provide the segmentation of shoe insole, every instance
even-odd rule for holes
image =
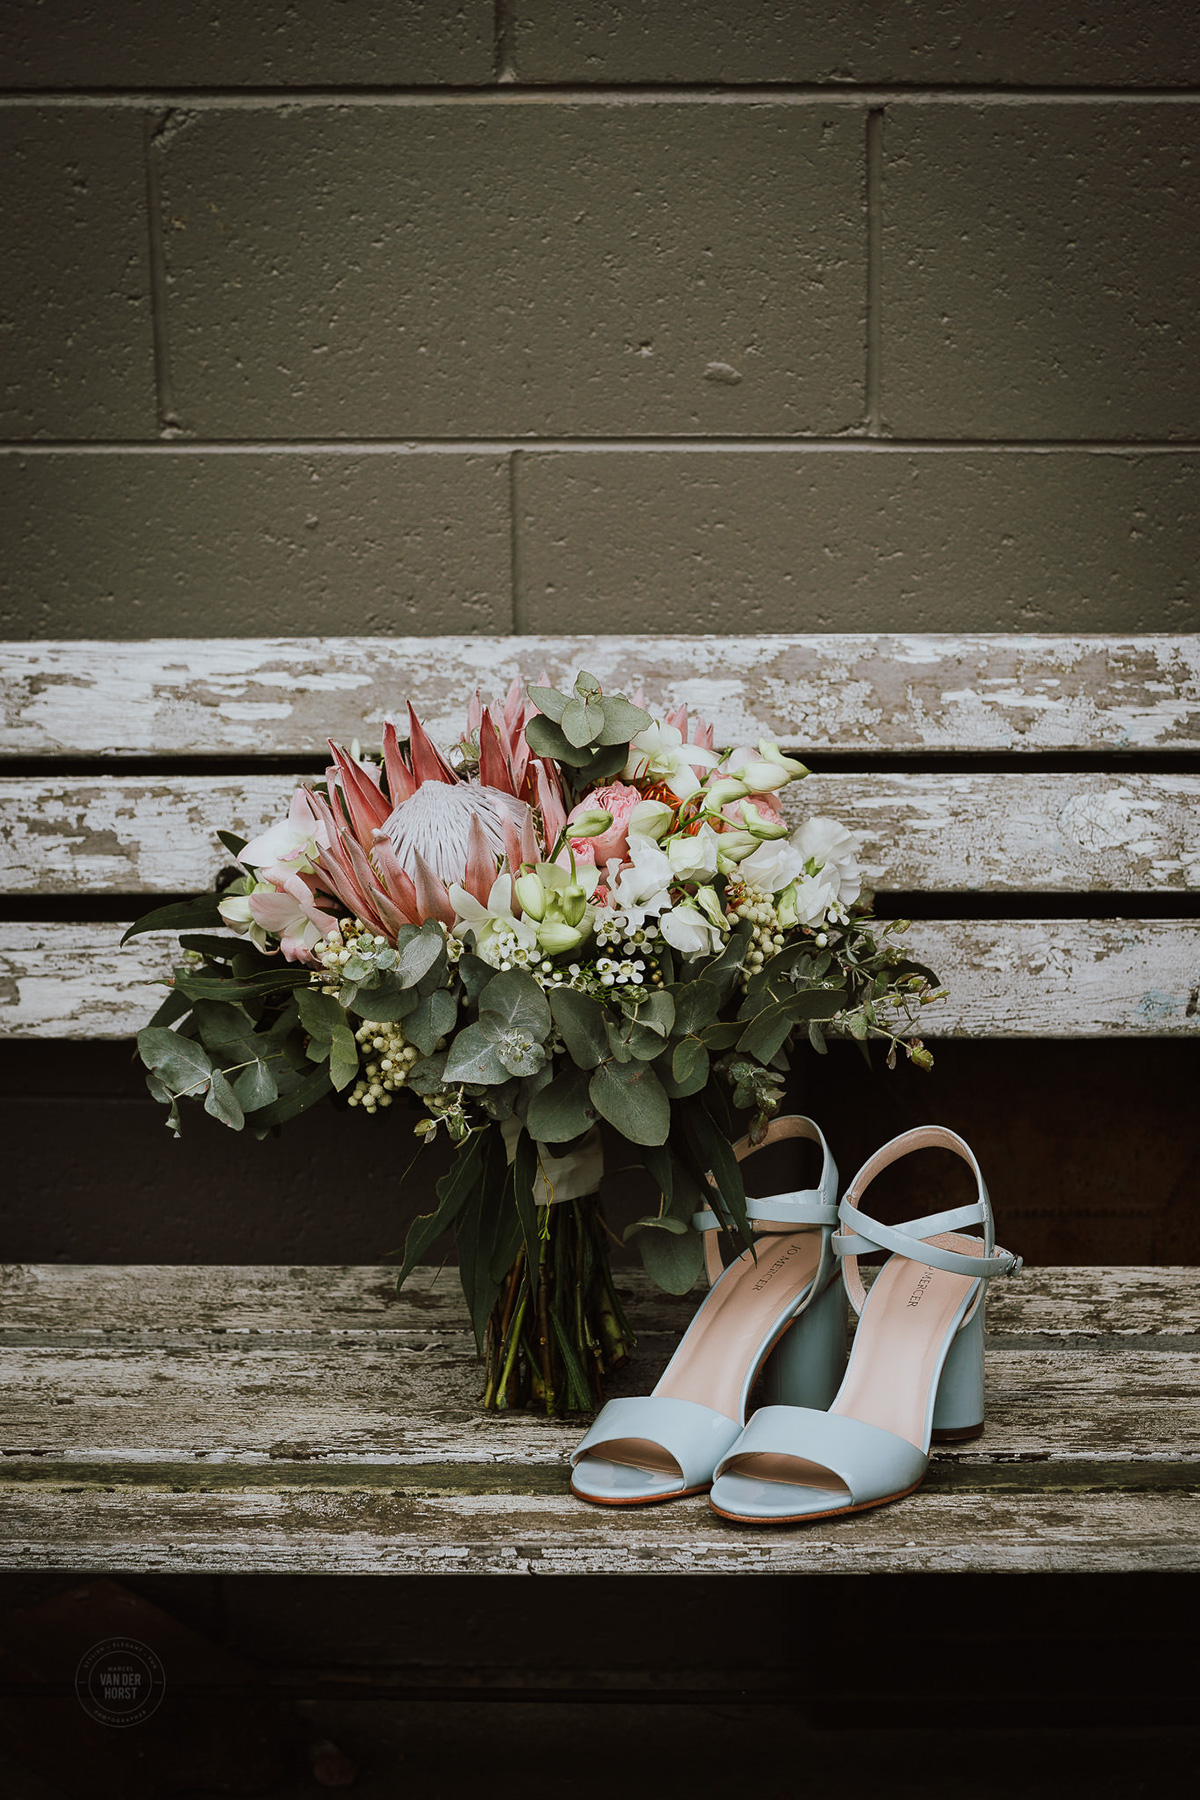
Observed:
[[[732,1263],[709,1294],[661,1380],[653,1391],[655,1396],[694,1402],[738,1420],[745,1378],[772,1325],[814,1278],[820,1261],[821,1229],[812,1228],[784,1234],[761,1234],[756,1242],[757,1260],[748,1250]],[[679,1472],[675,1461],[662,1448],[646,1440],[626,1439],[602,1446],[602,1460],[624,1463],[661,1472]]]

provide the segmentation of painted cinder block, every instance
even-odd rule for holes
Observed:
[[[899,436],[1108,439],[1194,437],[1200,427],[1200,386],[1195,379],[1200,330],[1196,299],[1196,244],[1200,226],[1200,163],[1195,154],[1200,105],[897,106],[888,110],[884,135],[882,307],[882,412],[888,428]]]
[[[5,86],[51,88],[224,87],[464,84],[490,83],[494,67],[494,0],[281,0],[43,0],[7,0],[0,31]]]
[[[142,120],[134,113],[19,108],[0,113],[0,158],[4,172],[0,200],[0,434],[7,438],[120,438],[153,435],[156,425],[153,337],[150,313]]]
[[[531,82],[762,83],[1021,85],[1188,87],[1200,79],[1200,12],[1187,0],[1088,0],[999,0],[990,5],[950,0],[699,0],[588,0],[587,4],[565,5],[562,0],[515,0],[512,39],[518,79]]]
[[[1200,457],[1177,452],[1138,455],[1066,451],[916,452],[865,448],[829,450],[521,453],[517,477],[521,622],[525,631],[688,632],[837,631],[1195,631],[1200,624],[1200,589],[1195,570],[1195,519],[1200,498]]]
[[[502,457],[482,456],[190,452],[176,449],[152,452],[95,454],[11,454],[0,458],[0,509],[10,524],[10,549],[0,570],[0,634],[11,639],[371,634],[495,633],[510,627],[510,544],[507,473]]]
[[[198,112],[161,142],[174,390],[183,428],[204,435],[486,438],[511,435],[824,434],[854,427],[863,409],[865,251],[862,117],[853,108],[555,104],[523,97],[486,104]]]

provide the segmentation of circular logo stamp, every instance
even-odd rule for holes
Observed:
[[[159,1658],[146,1644],[133,1638],[113,1637],[94,1644],[80,1660],[75,1677],[76,1694],[86,1713],[97,1722],[114,1727],[132,1726],[148,1719],[160,1705],[165,1691],[165,1675]]]

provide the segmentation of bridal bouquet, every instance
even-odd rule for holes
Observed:
[[[729,1147],[744,1113],[756,1138],[780,1103],[793,1045],[824,1052],[826,1032],[887,1041],[887,1060],[932,1061],[913,1029],[921,1005],[937,996],[936,978],[892,941],[904,924],[875,925],[862,898],[856,838],[829,817],[789,823],[778,796],[808,771],[771,741],[717,747],[712,727],[680,708],[656,718],[635,698],[608,694],[585,672],[569,692],[515,683],[502,703],[470,702],[460,741],[439,750],[409,707],[406,740],[387,722],[378,755],[334,745],[324,780],[296,790],[286,817],[251,842],[219,833],[235,861],[212,894],[147,915],[126,933],[183,927],[169,996],[137,1040],[150,1088],[178,1135],[181,1100],[193,1098],[225,1125],[263,1135],[330,1095],[376,1130],[400,1100],[420,1144],[445,1132],[454,1160],[406,1240],[400,1283],[438,1238],[451,1233],[486,1375],[485,1405],[584,1408],[600,1397],[602,1374],[624,1361],[632,1342],[609,1270],[609,1232],[596,1199],[604,1121],[610,1158],[643,1171],[646,1211],[626,1228],[653,1280],[672,1293],[691,1287],[704,1257],[692,1215],[712,1205],[734,1249],[751,1243],[739,1166]]]

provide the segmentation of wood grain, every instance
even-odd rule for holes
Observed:
[[[0,1568],[132,1572],[501,1575],[607,1574],[731,1574],[1186,1571],[1200,1567],[1194,1492],[1029,1495],[919,1492],[890,1507],[810,1527],[755,1531],[716,1518],[702,1497],[648,1509],[594,1509],[560,1496],[464,1495],[419,1499],[379,1492],[319,1493],[248,1489],[230,1492],[174,1491],[167,1487],[59,1494],[46,1487],[11,1485],[0,1489]]]
[[[1194,1499],[1200,1486],[1199,1270],[1040,1269],[1003,1285],[992,1306],[988,1430],[977,1442],[940,1447],[923,1491],[894,1507],[805,1529],[754,1533],[717,1520],[701,1498],[646,1513],[587,1508],[566,1496],[566,1460],[581,1422],[478,1412],[478,1374],[453,1271],[397,1295],[387,1268],[74,1268],[54,1265],[0,1268],[0,1567],[150,1570],[490,1573],[713,1573],[1181,1569],[1200,1566]],[[638,1276],[625,1283],[643,1351],[615,1391],[645,1391],[677,1340],[695,1299],[659,1297]]]
[[[457,1270],[421,1268],[398,1295],[393,1265],[229,1265],[0,1264],[0,1348],[12,1343],[163,1344],[184,1336],[199,1343],[209,1334],[242,1334],[277,1343],[288,1338],[368,1337],[380,1346],[466,1333],[467,1323]],[[989,1330],[1010,1337],[1144,1337],[1157,1345],[1200,1333],[1200,1268],[1131,1265],[1118,1267],[1025,1267],[1019,1279],[995,1283],[988,1302]],[[654,1287],[639,1269],[619,1272],[618,1289],[636,1314],[638,1334],[680,1334],[692,1316],[700,1294],[669,1296]]]
[[[932,967],[950,990],[949,998],[925,1009],[921,1023],[925,1037],[1018,1037],[1188,1036],[1200,1028],[1200,934],[1192,920],[1134,921],[1022,920],[993,922],[928,922],[915,924],[905,940],[912,954]],[[162,1000],[165,990],[155,983],[169,978],[173,939],[153,933],[120,948],[121,925],[8,922],[0,925],[0,1038],[118,1039],[135,1035]]]
[[[886,891],[1005,893],[1171,892],[1200,890],[1200,776],[1173,774],[1038,773],[1026,771],[976,774],[820,773],[784,791],[785,812],[793,823],[818,813],[836,817],[863,838],[862,863],[869,886]],[[0,892],[15,895],[178,893],[208,888],[230,858],[215,836],[220,827],[250,839],[283,816],[298,776],[203,777],[202,776],[0,779]]]
[[[532,1413],[482,1414],[480,1369],[466,1334],[421,1345],[304,1341],[275,1346],[239,1336],[154,1346],[7,1346],[3,1357],[0,1452],[5,1459],[164,1463],[293,1461],[561,1465],[582,1434],[579,1420],[549,1421]],[[1116,1461],[1200,1460],[1200,1350],[1056,1344],[1046,1348],[994,1348],[988,1358],[988,1429],[984,1439],[940,1450],[948,1460],[968,1462],[1040,1458]],[[649,1346],[610,1388],[614,1396],[644,1392],[659,1378],[673,1340]]]
[[[467,697],[476,687],[495,694],[519,672],[535,680],[543,668],[557,682],[586,667],[611,690],[643,687],[652,706],[683,702],[712,719],[722,742],[752,741],[763,731],[792,746],[876,752],[1171,750],[1200,746],[1200,638],[1184,636],[844,635],[823,636],[468,638],[193,639],[140,642],[42,642],[7,645],[0,691],[0,754],[67,757],[313,755],[328,736],[377,741],[384,716],[411,700],[436,738],[457,736]]]

